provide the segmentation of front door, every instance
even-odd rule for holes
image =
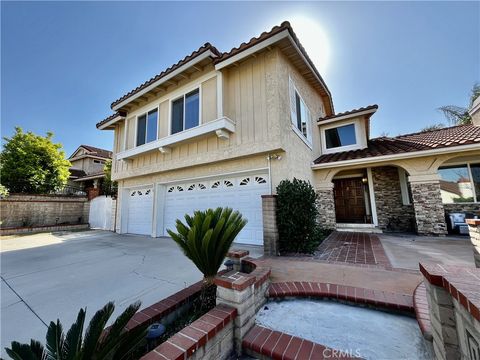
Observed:
[[[334,180],[334,193],[335,203],[336,219],[337,223],[366,223],[367,218],[365,202],[365,196],[364,185],[361,178],[347,178],[345,179],[340,179]]]

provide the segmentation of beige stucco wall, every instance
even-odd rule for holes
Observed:
[[[281,126],[282,136],[285,150],[283,164],[274,164],[279,168],[283,168],[278,170],[284,173],[283,177],[291,179],[295,177],[313,182],[313,174],[310,167],[312,162],[320,153],[319,129],[315,121],[320,117],[325,115],[324,105],[321,97],[290,62],[283,54],[279,53],[279,65],[278,94],[280,101],[279,119]],[[292,128],[290,109],[289,78],[291,78],[300,95],[306,104],[311,114],[312,142],[312,149],[308,146]]]
[[[227,159],[239,159],[260,154],[265,154],[281,150],[284,140],[281,135],[279,123],[278,69],[279,53],[276,49],[272,49],[231,68],[224,70],[222,74],[223,82],[223,99],[224,115],[236,122],[236,129],[227,140],[220,139],[214,134],[182,143],[171,148],[171,153],[163,154],[156,150],[127,161],[118,161],[114,167],[113,179],[119,180],[175,170],[193,166],[218,162]],[[127,117],[127,149],[134,145],[135,122],[136,116],[156,106],[160,106],[160,136],[168,135],[169,111],[169,94],[163,95],[129,113]],[[209,78],[201,82],[201,101],[202,123],[217,119],[217,72],[202,74]],[[184,88],[191,88],[196,85],[193,79],[190,83],[184,84]],[[121,131],[117,129],[115,137],[122,137]]]
[[[71,165],[72,168],[82,170],[86,172],[87,174],[99,172],[103,170],[104,164],[96,163],[95,164],[94,159],[90,158],[83,158],[77,160],[71,161],[72,167]],[[105,161],[103,160],[96,160],[99,161]]]

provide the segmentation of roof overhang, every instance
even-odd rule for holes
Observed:
[[[110,119],[106,122],[97,126],[98,129],[101,130],[113,130],[116,123],[120,121],[124,121],[125,120],[125,116],[119,114],[111,119]]]
[[[96,179],[105,177],[105,174],[103,173],[101,174],[96,174],[88,175],[83,177],[79,177],[79,178],[72,180],[75,182],[83,182],[81,181]]]
[[[480,144],[476,143],[474,144],[462,145],[450,147],[444,147],[435,149],[407,152],[396,154],[378,156],[338,161],[326,163],[314,164],[311,165],[311,170],[335,168],[347,166],[366,165],[380,163],[388,161],[400,160],[405,159],[444,154],[475,150],[480,150]]]
[[[369,118],[379,109],[377,108],[373,108],[371,109],[367,109],[362,111],[354,112],[343,115],[332,117],[328,119],[324,120],[321,119],[317,120],[317,125],[321,126],[327,124],[333,123],[339,121],[345,120],[358,117],[365,116]]]
[[[127,105],[133,101],[143,96],[147,93],[167,82],[173,78],[177,76],[188,69],[205,60],[209,58],[217,57],[217,55],[209,49],[200,54],[168,74],[162,77],[148,86],[115,105],[112,106],[112,110],[116,111]]]

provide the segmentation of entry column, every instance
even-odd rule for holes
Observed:
[[[429,174],[425,175],[412,175],[408,177],[411,187],[412,197],[415,214],[416,228],[418,234],[423,235],[445,235],[447,232],[447,228],[445,220],[444,207],[442,201],[440,188],[439,175],[437,174]]]
[[[335,204],[333,187],[335,185],[331,182],[325,182],[317,185],[315,190],[317,194],[317,199],[316,203],[319,215],[318,216],[318,222],[321,228],[334,230],[336,227]]]

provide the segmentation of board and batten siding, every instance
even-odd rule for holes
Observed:
[[[164,171],[251,155],[279,147],[280,127],[278,123],[278,114],[277,73],[278,50],[272,49],[236,66],[223,71],[223,102],[224,116],[236,121],[236,131],[226,140],[220,139],[214,134],[171,147],[171,153],[151,152],[128,161],[118,161],[112,178],[117,180]],[[132,148],[134,143],[136,116],[157,106],[159,107],[159,134],[160,138],[168,136],[170,117],[170,100],[176,97],[179,89],[173,89],[171,98],[167,94],[127,116],[127,149]],[[207,77],[201,84],[201,124],[217,119],[217,76]],[[188,92],[195,84],[194,80],[184,85]],[[122,131],[116,131],[116,137]]]

